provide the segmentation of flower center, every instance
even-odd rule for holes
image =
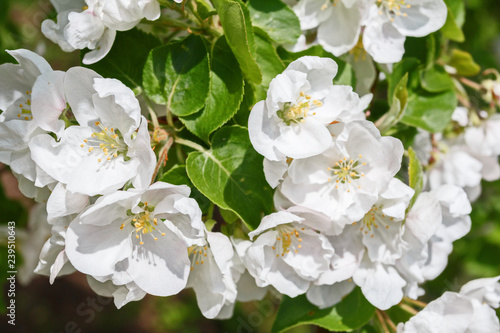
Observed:
[[[394,221],[393,217],[388,218],[385,214],[381,211],[383,207],[381,206],[373,206],[365,215],[361,221],[362,225],[360,231],[366,235],[369,233],[371,233],[370,237],[373,238],[374,236],[373,230],[378,229],[380,225],[381,225],[387,229],[389,229],[389,225],[386,222],[387,219]],[[357,225],[356,221],[353,225]]]
[[[188,255],[191,262],[191,271],[193,270],[195,265],[204,264],[207,256],[208,251],[208,247],[206,246],[200,246],[194,245],[189,247],[188,248]]]
[[[19,104],[20,111],[17,115],[18,118],[26,120],[30,120],[33,119],[32,113],[31,110],[31,101],[30,99],[31,91],[26,91],[27,98],[25,103],[23,103]]]
[[[327,170],[331,172],[331,178],[327,178],[330,183],[333,179],[336,184],[335,188],[338,189],[340,184],[347,185],[351,184],[353,180],[356,180],[360,178],[366,176],[358,169],[361,167],[366,166],[367,162],[361,162],[362,156],[360,154],[356,160],[345,157],[337,162],[336,161],[333,167],[328,167]],[[346,192],[350,192],[349,186]],[[362,188],[359,184],[357,188]]]
[[[95,122],[95,125],[102,129],[101,131],[92,133],[90,138],[82,140],[85,142],[80,145],[80,147],[84,148],[87,146],[88,152],[96,154],[98,158],[97,161],[100,162],[104,160],[111,161],[112,158],[116,158],[120,154],[125,154],[127,150],[127,146],[118,130],[116,130],[113,128],[107,129],[109,128],[104,126],[99,122]]]
[[[357,43],[349,52],[349,53],[353,55],[355,61],[365,60],[367,55],[367,53],[363,46],[362,39],[362,37],[360,37]]]
[[[142,245],[144,244],[143,235],[149,234],[156,242],[159,238],[155,236],[155,233],[165,237],[165,233],[158,229],[158,219],[153,217],[151,214],[154,210],[154,206],[148,206],[147,202],[141,203],[140,201],[139,206],[143,208],[144,211],[134,215],[129,211],[128,214],[133,216],[120,225],[120,229],[123,230],[126,224],[130,223],[135,230],[135,237],[140,240],[139,244]]]
[[[327,9],[330,3],[332,6],[336,6],[338,0],[325,0],[325,2],[321,8],[322,11]]]
[[[406,1],[412,1],[410,0],[375,0],[378,2],[378,6],[380,7],[384,7],[387,11],[390,16],[391,16],[390,20],[394,22],[394,16],[401,16],[406,17],[407,13],[403,12],[402,9],[407,8],[411,8],[411,5],[406,3]],[[382,10],[380,10],[379,12],[380,16],[382,14]]]
[[[283,257],[292,250],[297,254],[302,245],[299,243],[303,241],[300,237],[300,233],[297,229],[290,225],[281,225],[276,228],[278,232],[275,245],[271,248],[276,251],[276,257],[282,256]],[[301,228],[302,232],[306,228]]]
[[[293,104],[290,102],[284,103],[281,110],[277,110],[277,114],[288,126],[292,123],[301,123],[305,122],[305,118],[308,116],[308,112],[313,108],[322,106],[322,102],[318,100],[312,100],[311,96],[307,95],[303,92],[300,92],[300,95],[295,104]],[[313,113],[314,116],[317,113]]]

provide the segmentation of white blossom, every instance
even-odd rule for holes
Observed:
[[[188,248],[189,257],[191,262],[191,271],[188,279],[187,286],[193,288],[196,294],[198,306],[205,317],[212,319],[218,317],[225,306],[235,303],[237,294],[236,285],[233,279],[231,268],[231,263],[234,253],[232,244],[228,237],[220,233],[210,232],[206,231],[206,237],[198,242],[199,243]]]
[[[298,207],[293,207],[286,211],[280,211],[264,217],[259,227],[248,235],[252,239],[258,236],[253,243],[239,243],[238,247],[246,247],[244,254],[241,258],[251,275],[256,279],[257,285],[262,287],[271,285],[281,293],[293,297],[306,293],[312,281],[316,280],[321,273],[329,269],[329,264],[334,251],[325,236],[319,234],[315,230],[323,230],[328,227],[328,219],[323,215]]]
[[[157,0],[132,1],[128,0],[51,0],[58,13],[56,22],[49,20],[42,22],[42,31],[46,37],[60,46],[63,51],[70,52],[79,49],[87,48],[92,51],[86,53],[82,61],[86,64],[92,64],[102,59],[111,50],[117,31],[123,31],[130,30],[139,23],[141,19],[156,20],[160,15],[160,6]]]
[[[319,155],[306,159],[296,159],[291,162],[286,176],[278,189],[289,200],[294,204],[306,207],[324,213],[333,220],[332,232],[338,233],[342,230],[344,225],[360,220],[372,207],[377,200],[380,192],[384,190],[401,166],[403,147],[400,141],[392,137],[382,137],[373,124],[367,121],[353,121],[345,124],[341,123],[330,126],[336,140],[326,151]]]
[[[431,302],[421,311],[405,323],[398,324],[397,329],[398,333],[428,333],[448,332],[479,333],[500,332],[500,325],[499,320],[493,308],[498,308],[499,304],[498,302],[500,291],[499,276],[492,278],[480,279],[471,281],[462,287],[459,293],[451,292],[446,292],[439,298]]]
[[[150,139],[146,120],[141,114],[139,103],[130,89],[117,80],[100,78],[95,72],[84,68],[74,67],[67,72],[65,80],[65,91],[70,107],[80,126],[71,126],[62,132],[59,142],[47,134],[41,134],[32,138],[29,144],[31,156],[38,166],[50,176],[67,186],[68,191],[90,195],[104,194],[122,187],[129,180],[137,188],[144,188],[149,185],[155,166],[155,156],[150,146]]]
[[[59,99],[64,73],[59,71],[53,71],[46,61],[35,53],[24,49],[7,51],[18,61],[19,65],[9,63],[0,65],[0,109],[2,110],[0,126],[0,161],[9,165],[19,182],[22,193],[29,197],[42,201],[46,199],[47,191],[40,190],[46,186],[54,187],[56,181],[37,166],[32,159],[29,144],[33,137],[46,132],[33,117],[51,119],[55,116],[56,120],[65,107],[65,102]],[[40,82],[51,82],[51,87]]]
[[[186,186],[176,186],[160,182],[152,185],[146,190],[131,189],[127,191],[119,191],[100,197],[95,203],[80,214],[69,226],[66,233],[66,253],[73,266],[81,272],[96,277],[111,277],[115,285],[133,282],[141,289],[150,294],[164,296],[176,294],[186,286],[190,269],[187,247],[195,244],[203,235],[204,226],[201,220],[201,211],[194,199],[188,198],[189,190]]]

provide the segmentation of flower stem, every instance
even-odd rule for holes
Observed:
[[[408,305],[403,303],[400,303],[398,306],[405,311],[413,315],[415,315],[419,312]]]
[[[378,321],[379,322],[384,333],[391,333],[382,314],[382,311],[381,311],[377,309],[375,313]]]
[[[464,77],[461,77],[459,78],[460,82],[461,82],[467,86],[476,90],[478,90],[478,91],[483,89],[482,85],[479,84],[468,79]]]
[[[204,147],[192,141],[186,140],[181,138],[177,138],[176,137],[175,142],[182,145],[187,146],[196,150],[203,153],[207,151]]]
[[[155,180],[159,170],[162,165],[165,166],[166,162],[168,158],[168,153],[173,143],[173,138],[169,137],[166,143],[161,149],[159,153],[158,160],[151,181],[151,185]]]
[[[420,301],[416,300],[406,297],[404,297],[402,301],[411,305],[414,305],[421,308],[425,308],[427,305],[427,303]]]

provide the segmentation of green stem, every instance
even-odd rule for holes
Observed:
[[[382,314],[380,310],[377,309],[375,313],[376,315],[376,317],[384,333],[391,333],[388,328]]]
[[[187,140],[180,138],[176,138],[175,141],[177,143],[194,149],[198,151],[203,153],[207,151],[204,147],[192,141]]]
[[[398,306],[405,311],[413,315],[415,315],[419,312],[408,305],[403,303],[400,303]]]
[[[414,305],[421,308],[425,308],[427,305],[427,303],[416,300],[406,297],[404,299],[403,297],[403,302],[413,305]]]

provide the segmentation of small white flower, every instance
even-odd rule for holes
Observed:
[[[379,193],[385,189],[392,178],[400,168],[403,152],[403,147],[400,141],[392,137],[381,137],[379,132],[371,122],[365,121],[353,121],[348,123],[331,125],[331,131],[337,140],[326,151],[319,155],[306,159],[296,159],[291,162],[288,172],[279,188],[282,195],[295,204],[319,211],[330,217],[336,225],[336,233],[340,232],[345,225],[360,220],[372,207],[377,200]]]
[[[76,67],[67,72],[65,80],[65,91],[71,109],[80,126],[69,126],[62,134],[59,142],[46,133],[33,137],[30,143],[31,156],[40,168],[53,178],[67,186],[68,191],[90,195],[104,194],[120,188],[130,179],[136,188],[144,188],[149,185],[154,170],[156,158],[150,146],[150,139],[145,118],[141,116],[139,103],[131,90],[117,80],[100,78],[96,73],[90,70]]]
[[[44,127],[33,118],[57,119],[66,105],[60,98],[64,73],[59,71],[53,71],[48,63],[43,58],[28,50],[21,49],[12,51],[8,51],[20,64],[0,64],[0,109],[2,110],[0,126],[0,161],[9,165],[19,182],[21,191],[28,197],[35,198],[40,201],[46,199],[46,193],[39,189],[48,185],[54,186],[55,180],[38,167],[32,159],[29,144],[33,137],[39,134],[45,133]],[[52,82],[51,87],[41,84],[41,82]],[[35,186],[41,188],[36,190]]]
[[[187,287],[193,288],[196,294],[198,306],[205,317],[211,319],[215,318],[219,316],[224,306],[235,303],[236,299],[236,285],[233,279],[231,268],[231,261],[234,255],[233,247],[229,238],[221,233],[210,232],[206,231],[206,238],[188,248],[189,257],[191,262],[191,270],[187,284]]]
[[[444,25],[447,15],[447,8],[445,3],[441,0],[367,0],[364,2],[365,10],[367,14],[362,23],[365,27],[363,37],[363,43],[366,50],[374,59],[377,63],[394,63],[400,61],[404,53],[404,43],[407,36],[418,37],[422,37],[438,30]]]
[[[317,28],[318,40],[325,50],[337,56],[344,54],[356,45],[361,31],[361,13],[355,0],[300,0],[293,8],[300,21],[302,30],[307,30]]]
[[[141,289],[133,282],[129,282],[122,285],[115,285],[112,280],[107,278],[87,276],[87,280],[89,285],[93,291],[99,295],[106,297],[113,297],[115,306],[119,309],[128,303],[132,301],[137,301],[143,299],[146,294],[146,292]]]
[[[437,277],[446,267],[449,255],[452,251],[452,242],[466,235],[470,231],[471,221],[469,215],[472,209],[464,191],[460,187],[449,185],[444,185],[432,191],[421,193],[414,205],[407,216],[405,226],[406,230],[402,238],[408,245],[407,250],[396,264],[398,270],[406,281],[405,294],[411,298],[416,298],[423,293],[418,288],[418,284]]]
[[[323,230],[328,227],[329,222],[326,216],[298,207],[293,207],[286,211],[281,211],[264,217],[259,227],[248,235],[252,238],[259,236],[252,244],[242,244],[248,246],[244,254],[241,258],[251,275],[256,278],[257,285],[262,286],[271,285],[281,293],[293,297],[306,293],[312,281],[316,280],[322,272],[328,270],[331,258],[334,252],[326,237],[316,232],[316,230]]]
[[[481,279],[471,281],[462,287],[460,293],[450,292],[446,292],[439,298],[431,302],[421,311],[407,322],[398,324],[397,333],[414,333],[429,332],[433,333],[448,332],[480,333],[485,332],[500,332],[500,324],[495,312],[492,308],[498,308],[498,300],[500,292],[500,283],[498,283],[500,277]],[[494,299],[493,303],[488,300]]]
[[[85,64],[91,64],[103,59],[112,47],[117,31],[123,31],[130,30],[139,23],[141,19],[156,20],[160,15],[160,6],[157,0],[132,1],[128,0],[88,0],[84,1],[78,0],[51,0],[58,13],[57,18],[57,23],[51,20],[42,21],[42,33],[49,39],[60,46],[63,51],[67,52],[87,48],[91,50],[84,57],[82,61]]]
[[[302,158],[314,155],[326,149],[331,141],[331,137],[326,127],[344,109],[339,109],[334,102],[330,90],[343,88],[334,88],[332,81],[337,72],[337,65],[332,59],[315,57],[302,57],[289,65],[285,71],[272,80],[269,87],[267,99],[256,104],[250,113],[249,122],[249,131],[250,139],[255,149],[269,160],[276,161],[282,160],[287,157]],[[339,96],[341,102],[343,96]],[[331,99],[332,105],[328,104]]]
[[[136,190],[120,191],[100,197],[95,204],[89,207],[70,223],[66,233],[66,252],[69,259],[76,269],[86,274],[96,277],[115,276],[123,271],[141,289],[150,294],[161,296],[176,294],[186,286],[190,269],[187,247],[194,244],[203,234],[204,226],[201,220],[201,211],[194,199],[188,198],[189,190],[186,186],[176,186],[160,182],[152,185],[146,190]],[[114,283],[119,285],[124,283]]]

